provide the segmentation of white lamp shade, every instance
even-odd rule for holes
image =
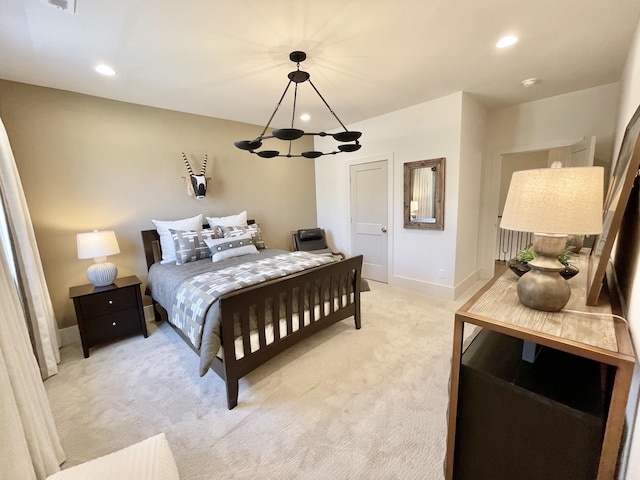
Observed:
[[[503,212],[500,227],[504,229],[527,232],[557,234],[597,234],[602,232],[603,220],[603,201],[604,169],[600,167],[570,167],[568,168],[547,168],[517,171],[513,173]]]
[[[120,251],[114,231],[92,231],[94,232],[82,233],[77,234],[77,239],[78,259],[99,258],[120,253]]]

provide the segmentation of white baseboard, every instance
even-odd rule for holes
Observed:
[[[462,294],[466,292],[468,288],[469,288],[476,282],[481,279],[480,271],[481,270],[477,269],[455,286],[455,291],[454,298],[458,298]]]
[[[147,322],[154,321],[155,319],[153,308],[153,305],[148,305],[144,307],[144,311],[145,319]]]
[[[64,328],[59,330],[60,337],[61,343],[60,347],[64,347],[73,344],[77,343],[81,343],[80,335],[79,330],[77,325],[72,325],[74,326]]]
[[[412,290],[417,291],[440,298],[450,300],[454,300],[455,289],[452,287],[440,284],[431,283],[423,280],[419,280],[397,275],[395,275],[389,278],[389,285],[391,285]]]

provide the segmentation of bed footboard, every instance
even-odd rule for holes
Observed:
[[[356,330],[361,328],[360,297],[361,273],[363,259],[360,255],[227,294],[220,298],[221,334],[224,360],[216,359],[212,368],[226,381],[228,409],[235,408],[238,400],[238,380],[248,373],[283,351],[331,324],[353,316]],[[242,355],[238,356],[235,344],[239,333],[242,345]],[[251,345],[251,335],[258,331],[258,347]],[[268,326],[272,330],[269,335],[265,334]],[[281,319],[272,322],[268,319]]]

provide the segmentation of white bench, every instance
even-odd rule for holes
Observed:
[[[128,447],[104,456],[58,472],[49,476],[46,480],[122,480],[126,479],[147,480],[179,480],[179,475],[175,461],[164,433],[161,433]]]

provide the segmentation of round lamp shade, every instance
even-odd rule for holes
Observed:
[[[120,253],[119,246],[114,231],[97,231],[77,234],[77,240],[78,258],[81,259],[93,258],[94,259]]]
[[[517,171],[513,173],[501,219],[501,228],[515,231],[562,234],[598,234],[602,232],[603,220],[603,209],[604,175],[602,167],[571,167],[567,168],[546,168]]]

